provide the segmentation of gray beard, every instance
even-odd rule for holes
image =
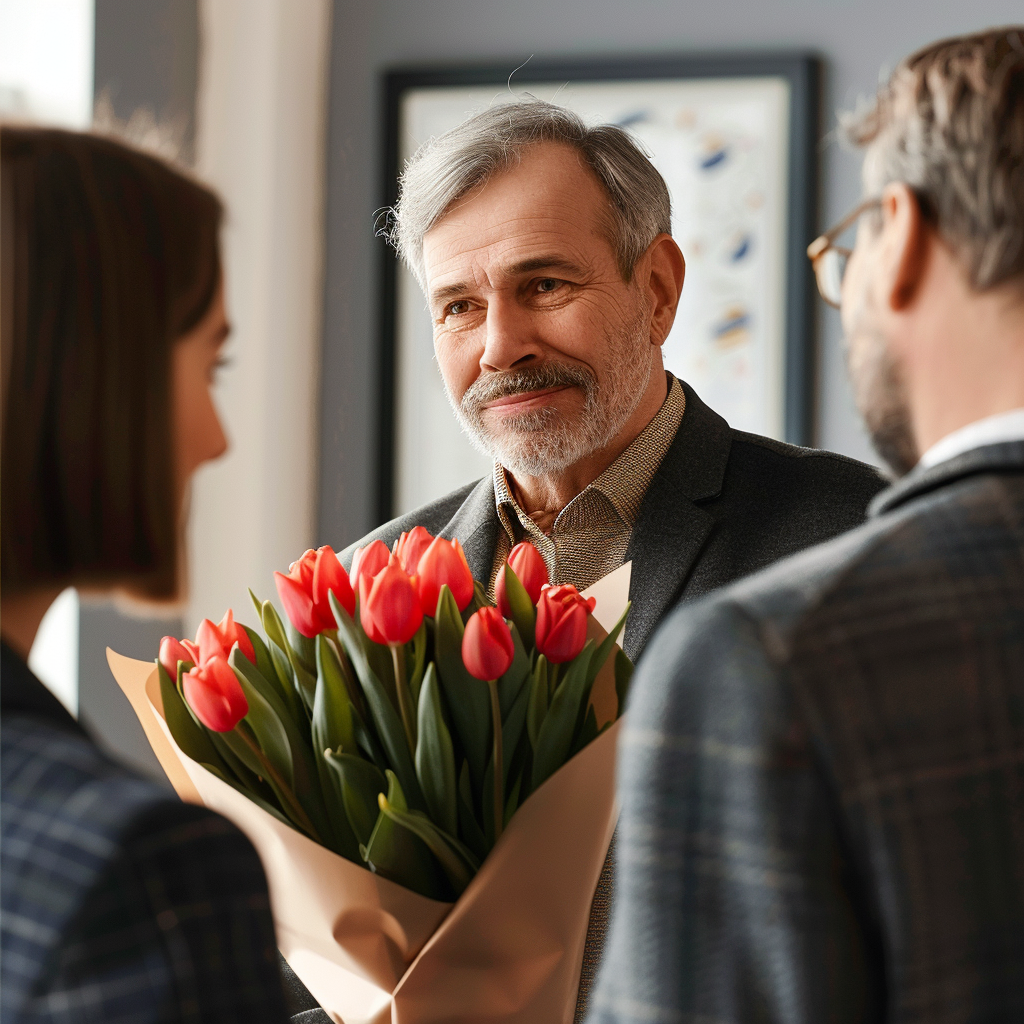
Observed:
[[[653,355],[647,320],[639,315],[622,335],[605,339],[612,353],[607,386],[602,387],[591,369],[582,365],[551,362],[518,370],[481,374],[458,403],[446,385],[446,392],[460,425],[475,446],[515,475],[537,477],[561,472],[609,444],[635,412],[647,387]],[[565,386],[579,388],[585,400],[582,412],[570,419],[552,406],[505,417],[500,432],[485,424],[485,405],[508,395]],[[641,358],[641,345],[647,349],[647,359]]]

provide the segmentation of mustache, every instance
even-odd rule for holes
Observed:
[[[480,411],[484,405],[511,395],[560,387],[580,387],[588,397],[598,390],[596,375],[588,367],[550,362],[534,367],[517,370],[491,372],[480,376],[465,393],[460,403],[464,412],[471,414]]]

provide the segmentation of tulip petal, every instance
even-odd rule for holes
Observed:
[[[274,576],[279,596],[287,616],[299,633],[308,638],[315,637],[319,632],[313,601],[308,591],[296,580],[279,572],[275,572]]]
[[[351,616],[354,612],[355,596],[348,575],[331,547],[326,545],[318,549],[312,582],[312,596],[320,627],[318,632],[334,628],[334,618],[330,606],[328,595],[333,592],[341,604]]]

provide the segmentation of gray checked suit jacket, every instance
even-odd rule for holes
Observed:
[[[621,801],[616,897],[606,963],[594,995],[591,1024],[678,1022],[1007,1022],[1024,1020],[1024,442],[989,445],[902,480],[875,501],[872,522],[828,544],[807,551],[670,615],[649,647],[633,687],[619,770]]]

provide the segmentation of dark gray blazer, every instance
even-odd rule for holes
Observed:
[[[836,454],[792,446],[732,429],[685,384],[686,410],[679,431],[645,495],[626,558],[633,561],[630,597],[633,603],[624,641],[625,652],[636,659],[661,618],[681,598],[694,598],[789,554],[830,538],[862,522],[870,500],[885,484],[872,467]],[[378,538],[391,547],[402,532],[421,524],[433,534],[460,540],[475,578],[488,581],[501,525],[496,513],[493,480],[487,477],[382,526],[340,554],[348,568],[355,548]]]
[[[635,679],[620,763],[619,872],[606,964],[594,996],[592,1024],[663,1021],[766,1022],[1005,1022],[1024,1020],[1024,441],[987,446],[904,479],[875,501],[871,523],[671,614],[651,644]]]

